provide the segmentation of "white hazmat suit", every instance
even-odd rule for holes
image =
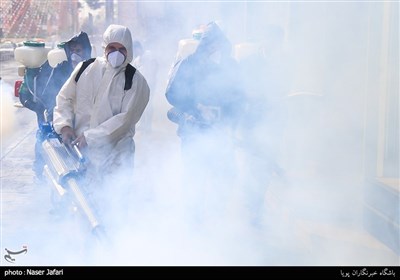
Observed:
[[[120,43],[127,49],[127,57],[121,66],[113,68],[107,60],[106,55],[99,57],[83,71],[77,83],[75,78],[82,64],[77,66],[58,94],[54,111],[53,125],[56,132],[60,134],[63,127],[70,126],[78,137],[83,134],[86,140],[87,146],[85,155],[89,161],[87,173],[89,180],[95,179],[99,180],[106,174],[112,174],[116,171],[125,171],[132,172],[135,147],[133,137],[135,133],[135,127],[148,103],[150,91],[146,80],[138,70],[134,73],[131,89],[124,90],[125,82],[125,68],[133,59],[131,34],[128,28],[118,25],[110,25],[103,35],[103,48],[112,43]]]

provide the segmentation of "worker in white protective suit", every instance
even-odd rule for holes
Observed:
[[[86,176],[89,184],[103,182],[104,177],[123,171],[132,174],[135,145],[133,137],[135,133],[135,127],[148,103],[150,91],[147,83],[143,75],[129,64],[133,58],[131,34],[129,28],[119,25],[110,25],[103,34],[104,56],[81,63],[77,66],[58,94],[54,111],[53,125],[56,132],[60,134],[64,143],[69,144],[77,144],[88,160]],[[134,75],[129,77],[128,72]]]

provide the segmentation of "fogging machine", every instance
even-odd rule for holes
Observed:
[[[42,143],[43,152],[45,163],[44,172],[61,197],[69,196],[89,223],[92,230],[95,234],[99,233],[101,228],[99,220],[96,216],[93,208],[79,184],[86,170],[85,159],[77,145],[67,145],[63,143],[59,136],[54,130],[50,123],[41,124],[41,129],[46,135]]]

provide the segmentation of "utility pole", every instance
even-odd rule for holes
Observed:
[[[105,5],[106,23],[106,27],[107,27],[114,22],[114,4],[113,0],[106,0]]]

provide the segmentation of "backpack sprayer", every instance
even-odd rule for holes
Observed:
[[[89,223],[93,233],[98,237],[101,238],[105,237],[105,233],[93,209],[93,208],[79,184],[86,170],[86,161],[77,145],[67,145],[63,143],[59,136],[54,130],[51,123],[47,122],[41,125],[41,128],[44,133],[45,138],[42,144],[44,158],[45,160],[44,172],[54,187],[57,192],[61,197],[65,197],[73,202]]]

